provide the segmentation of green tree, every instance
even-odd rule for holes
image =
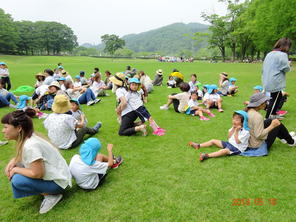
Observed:
[[[112,35],[106,34],[102,36],[101,37],[102,42],[105,44],[104,52],[108,53],[112,56],[114,55],[115,51],[124,47],[125,45],[125,41],[118,36],[113,34]]]
[[[5,13],[4,10],[3,11],[0,7],[0,52],[7,53],[13,53],[14,51],[17,47],[17,43],[19,39],[19,35],[16,24],[14,22],[10,15]]]

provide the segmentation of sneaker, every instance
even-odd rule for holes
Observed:
[[[218,112],[224,112],[224,110],[222,109],[218,109]]]
[[[162,128],[158,127],[157,130],[159,131],[166,132],[166,130]]]
[[[0,146],[6,145],[8,142],[9,141],[0,141]]]
[[[199,158],[200,162],[201,162],[209,158],[208,154],[202,153],[201,153]]]
[[[161,111],[162,110],[168,110],[169,108],[166,104],[162,106],[160,106]]]
[[[41,204],[39,212],[41,214],[47,213],[49,211],[61,200],[63,196],[62,194],[57,194],[59,195],[48,195],[44,196],[44,199]]]
[[[188,141],[188,146],[193,147],[195,149],[199,149],[200,147],[200,145],[191,141],[189,143]]]
[[[287,114],[288,112],[289,111],[281,110],[279,111],[277,111],[276,114],[280,116],[283,116]]]
[[[293,145],[293,147],[296,146],[296,136],[292,137],[294,141],[294,143],[292,144],[287,144],[292,147]]]
[[[92,128],[97,132],[98,132],[102,125],[102,123],[101,122],[97,122],[97,124]]]
[[[296,133],[293,131],[289,132],[289,133],[293,139],[296,135]],[[280,139],[280,141],[284,144],[286,144],[288,142],[284,139]]]
[[[87,101],[87,106],[91,106],[92,105],[96,103],[94,102],[96,101],[92,100],[88,102]]]
[[[210,119],[204,116],[202,116],[201,115],[200,120],[205,121],[211,120]]]
[[[123,158],[119,155],[118,157],[112,159],[116,160],[115,161],[115,163],[110,167],[114,169],[115,169],[119,167],[123,162]]]
[[[210,113],[207,114],[211,117],[215,117],[215,114],[214,114],[210,112]]]
[[[17,106],[12,104],[7,105],[11,108],[17,108]]]
[[[95,99],[94,101],[94,105],[95,104],[101,101],[101,99]]]
[[[165,131],[162,131],[161,128],[159,128],[153,132],[154,135],[161,136],[165,135]]]

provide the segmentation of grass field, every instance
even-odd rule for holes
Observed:
[[[223,70],[238,79],[239,91],[238,95],[232,98],[224,98],[223,108],[225,112],[219,115],[215,109],[216,117],[207,122],[203,122],[196,118],[182,114],[175,113],[171,107],[168,111],[159,110],[159,106],[165,104],[168,93],[178,92],[178,89],[169,89],[165,87],[157,87],[149,97],[148,109],[159,125],[167,130],[166,136],[159,137],[149,134],[146,138],[139,135],[128,137],[118,137],[118,126],[114,110],[115,106],[115,96],[110,92],[110,97],[104,97],[99,104],[90,107],[82,106],[91,127],[99,120],[104,123],[98,136],[103,145],[102,152],[106,154],[106,143],[114,143],[114,154],[121,154],[126,162],[119,168],[110,172],[105,182],[99,189],[89,192],[79,189],[74,182],[73,188],[67,190],[62,201],[51,211],[45,215],[38,215],[41,197],[36,196],[20,199],[13,199],[10,185],[4,173],[0,173],[0,221],[162,221],[296,221],[295,204],[296,176],[296,149],[282,144],[277,139],[267,157],[250,158],[237,156],[213,159],[200,163],[198,159],[200,151],[196,151],[187,147],[186,143],[191,140],[201,142],[214,138],[223,140],[227,139],[227,131],[231,126],[231,117],[234,110],[243,108],[242,102],[248,99],[252,92],[252,87],[261,83],[261,70],[262,64],[216,63],[199,62],[178,64],[162,63],[150,60],[115,60],[80,57],[34,57],[0,56],[0,60],[8,63],[14,90],[17,86],[35,83],[34,74],[47,68],[54,68],[58,62],[62,62],[66,70],[74,76],[81,70],[86,71],[88,77],[94,67],[99,67],[102,72],[107,69],[113,73],[125,70],[126,64],[143,70],[153,78],[156,70],[162,68],[166,77],[174,67],[178,69],[185,75],[185,80],[189,80],[190,73],[196,73],[203,84],[217,84],[219,75]],[[289,130],[296,130],[295,120],[296,92],[296,71],[287,74],[287,90],[291,95],[284,107],[289,113],[283,121]],[[3,169],[14,154],[14,141],[0,148],[0,168]],[[73,155],[79,152],[79,147],[71,150],[60,151],[68,163]],[[35,130],[47,135],[40,120],[34,120]],[[234,199],[250,199],[250,205],[246,201],[237,207]],[[0,116],[13,110],[9,108],[0,108]],[[217,148],[203,148],[203,152],[217,151]],[[274,205],[268,201],[273,198],[277,200]]]

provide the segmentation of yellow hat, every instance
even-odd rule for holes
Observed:
[[[71,106],[69,99],[64,95],[60,94],[62,95],[57,95],[55,96],[52,108],[52,111],[55,113],[59,113],[61,114],[66,112],[70,110]]]
[[[109,80],[116,85],[121,86],[123,86],[125,79],[125,74],[120,72],[119,72],[115,74],[115,76],[110,77],[110,78]]]

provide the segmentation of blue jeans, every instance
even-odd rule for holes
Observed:
[[[6,96],[7,101],[11,102],[9,101],[11,100],[16,104],[19,102],[17,100],[13,93],[11,93],[9,92]]]
[[[0,95],[0,108],[4,107],[9,106],[10,103],[8,101],[4,96]]]
[[[14,174],[14,175],[11,180],[11,183],[13,191],[14,198],[20,198],[33,195],[37,195],[42,193],[51,194],[59,194],[61,193],[65,190],[59,186],[53,181],[48,181],[40,179],[35,179],[31,178],[18,174]]]
[[[96,98],[94,94],[91,89],[87,88],[86,92],[81,95],[78,99],[79,103],[82,104],[87,104],[89,101],[97,99]]]

